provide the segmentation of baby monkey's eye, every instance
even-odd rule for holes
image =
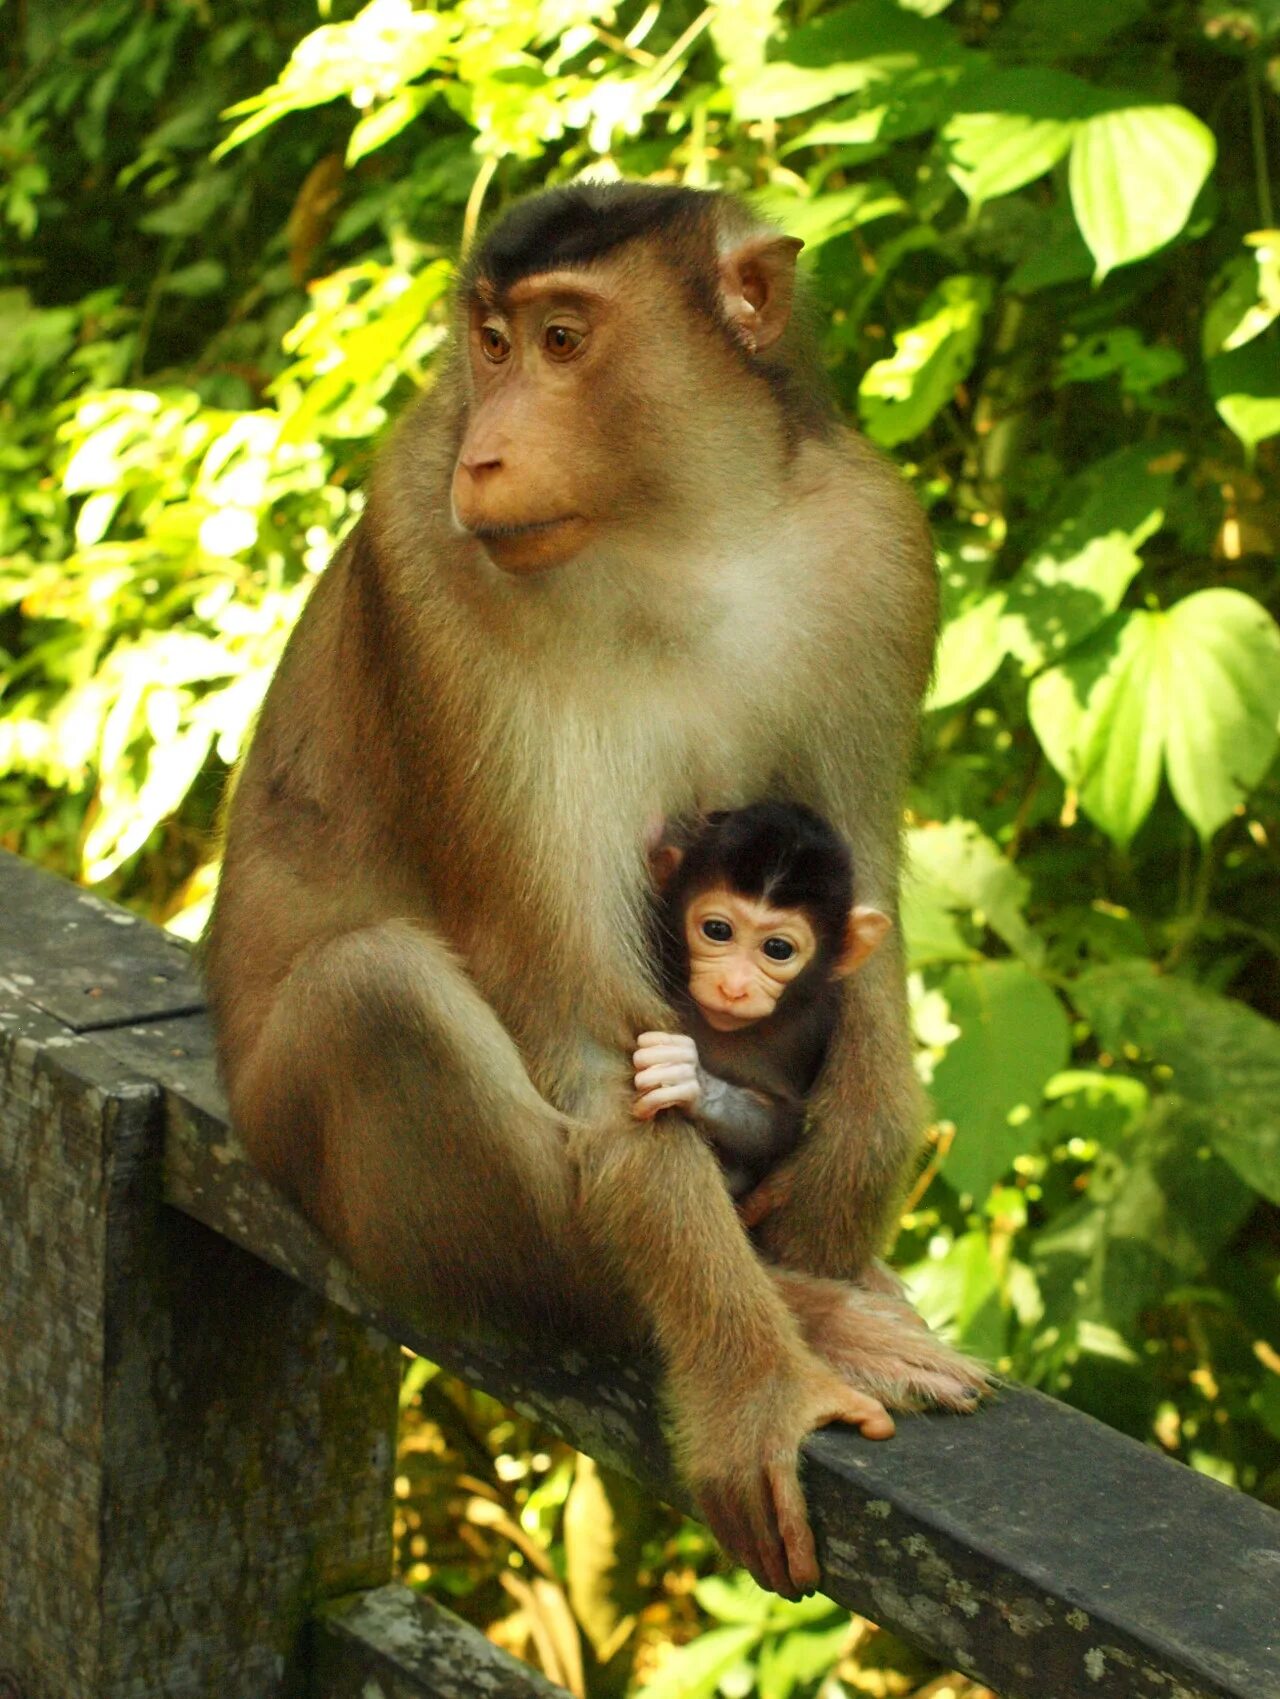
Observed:
[[[795,946],[789,941],[781,937],[770,937],[764,941],[762,948],[765,955],[775,962],[786,962],[793,958],[796,953]]]
[[[703,935],[713,942],[728,942],[732,940],[733,934],[732,926],[726,920],[713,918],[702,921],[701,930]]]

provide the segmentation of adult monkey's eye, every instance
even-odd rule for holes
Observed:
[[[510,352],[510,343],[505,335],[497,325],[487,324],[481,327],[480,338],[482,350],[486,358],[494,363],[500,363],[506,359]]]
[[[546,327],[543,338],[545,350],[553,359],[568,359],[577,351],[584,339],[583,333],[568,326],[560,324],[553,324]]]
[[[731,941],[733,936],[732,926],[726,920],[713,918],[702,921],[701,930],[703,935],[712,941],[722,943]]]
[[[770,937],[764,941],[762,948],[765,955],[772,960],[778,962],[785,962],[791,960],[796,953],[795,946],[785,938],[779,937]]]

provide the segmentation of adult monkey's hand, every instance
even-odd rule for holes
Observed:
[[[928,1336],[904,1306],[846,1284],[788,1286],[785,1273],[856,1278],[878,1246],[918,1132],[900,963],[891,951],[859,975],[789,1195],[747,1239],[704,1141],[674,1110],[638,1128],[625,1059],[638,1032],[672,1030],[651,978],[646,922],[652,822],[779,793],[810,804],[851,840],[865,898],[893,918],[904,776],[934,638],[937,592],[925,525],[896,474],[836,420],[818,359],[790,321],[797,248],[727,196],[618,183],[564,187],[516,207],[472,250],[459,278],[455,354],[378,462],[365,512],[311,597],[266,700],[229,812],[224,871],[205,958],[222,1072],[245,1145],[384,1301],[435,1326],[659,1345],[684,1468],[731,1553],[789,1593],[816,1579],[795,1466],[803,1433],[835,1418],[884,1425],[849,1389],[901,1404],[971,1385],[971,1370]]]

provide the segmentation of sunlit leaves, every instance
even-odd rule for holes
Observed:
[[[951,173],[970,201],[979,202],[1016,190],[1051,169],[1071,145],[1073,126],[1056,119],[1035,119],[1019,113],[960,113],[948,123],[945,134],[952,160]]]
[[[1046,538],[1034,548],[1005,589],[1001,630],[1005,643],[1029,673],[1060,657],[1095,630],[1116,609],[1141,566],[1140,548],[1161,526],[1173,479],[1151,452],[1126,448],[1093,464],[1071,482],[1058,506],[1060,515]]]
[[[1072,1048],[1066,1014],[1052,990],[1029,969],[1017,961],[987,961],[950,969],[940,984],[960,1033],[932,1073],[931,1093],[937,1116],[953,1123],[957,1132],[942,1169],[947,1181],[960,1193],[981,1199],[1033,1139],[1027,1128],[1048,1080],[1064,1066]]]
[[[1259,603],[1231,589],[1211,589],[1196,593],[1165,613],[1137,611],[1104,627],[1093,639],[1033,682],[1029,702],[1032,722],[1047,754],[1064,778],[1078,789],[1084,810],[1117,842],[1128,844],[1149,813],[1164,768],[1177,803],[1205,838],[1215,831],[1263,776],[1278,750],[1277,720],[1280,715],[1280,630]]]
[[[841,6],[788,33],[779,44],[777,58],[737,84],[734,94],[735,113],[743,121],[790,117],[846,95],[892,90],[901,79],[910,80],[924,70],[943,80],[955,80],[969,57],[952,32],[942,25],[906,12],[890,0],[859,0],[859,4]]]
[[[984,314],[991,300],[991,284],[981,276],[957,275],[946,279],[925,301],[918,322],[895,334],[893,355],[870,366],[859,387],[859,411],[869,436],[887,446],[897,445],[919,434],[951,399],[957,384],[968,374],[977,351]]]
[[[1223,420],[1245,446],[1251,458],[1259,444],[1280,432],[1280,336],[1273,329],[1269,334],[1217,355],[1207,362],[1209,385],[1217,409]]]
[[[1227,262],[1213,282],[1202,325],[1201,348],[1206,359],[1241,348],[1267,330],[1280,315],[1280,231],[1266,230],[1246,236],[1246,251]]]
[[[396,96],[400,89],[435,66],[454,44],[461,22],[460,14],[414,9],[408,0],[373,0],[349,22],[323,25],[301,40],[276,84],[232,108],[228,115],[243,119],[215,150],[215,156],[223,155],[286,114],[345,96],[361,111]]]
[[[1144,257],[1171,241],[1182,229],[1217,155],[1213,133],[1191,113],[1178,106],[1147,106],[1100,113],[1081,122],[1072,144],[1069,171],[1071,199],[1079,226],[1094,256],[1099,280],[1118,267]]]
[[[1028,881],[973,822],[959,819],[908,832],[907,878],[903,895],[903,915],[910,963],[916,967],[930,962],[964,960],[976,954],[974,944],[966,945],[953,928],[938,915],[962,915],[978,929],[990,928],[1007,946],[1032,962],[1039,961],[1043,948],[1025,921],[1024,912],[1029,890]]]

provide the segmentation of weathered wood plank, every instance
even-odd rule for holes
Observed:
[[[0,972],[26,999],[77,1032],[148,1018],[182,1013],[203,1008],[204,992],[188,951],[176,940],[122,908],[0,850]]]
[[[313,1689],[316,1699],[520,1699],[567,1699],[567,1691],[496,1647],[477,1630],[437,1604],[396,1583],[326,1606],[313,1631]]]
[[[387,1580],[399,1353],[386,1337],[162,1202],[163,1099],[156,1083],[8,990],[0,990],[0,1481],[0,1668],[13,1673],[24,1699],[181,1699],[275,1699],[291,1690],[290,1660],[314,1599]]]
[[[874,1445],[843,1429],[820,1434],[807,1445],[809,1491],[824,1560],[824,1591],[1007,1694],[1119,1699],[1138,1694],[1280,1699],[1280,1515],[1049,1399],[1012,1386],[977,1418],[922,1417],[903,1420],[895,1441]],[[649,1367],[641,1362],[591,1365],[573,1351],[552,1357],[515,1346],[499,1350],[416,1330],[384,1312],[252,1168],[217,1112],[212,1076],[194,1068],[196,1020],[101,1035],[107,1046],[125,1045],[168,1098],[166,1180],[170,1201],[247,1246],[513,1406],[537,1416],[575,1445],[679,1501],[662,1447]],[[176,1028],[187,1031],[187,1057],[172,1057]]]
[[[1045,1398],[1012,1387],[973,1420],[933,1417],[903,1420],[896,1440],[877,1446],[841,1429],[816,1435],[807,1446],[807,1478],[828,1593],[1017,1699],[1126,1699],[1135,1694],[1161,1699],[1280,1699],[1280,1516]],[[133,1023],[93,1035],[105,1058],[151,1084],[163,1101],[165,1196],[180,1210],[553,1428],[581,1448],[675,1499],[645,1362],[591,1364],[571,1351],[554,1354],[464,1342],[406,1327],[380,1309],[315,1235],[249,1166],[227,1125],[202,1017]]]

